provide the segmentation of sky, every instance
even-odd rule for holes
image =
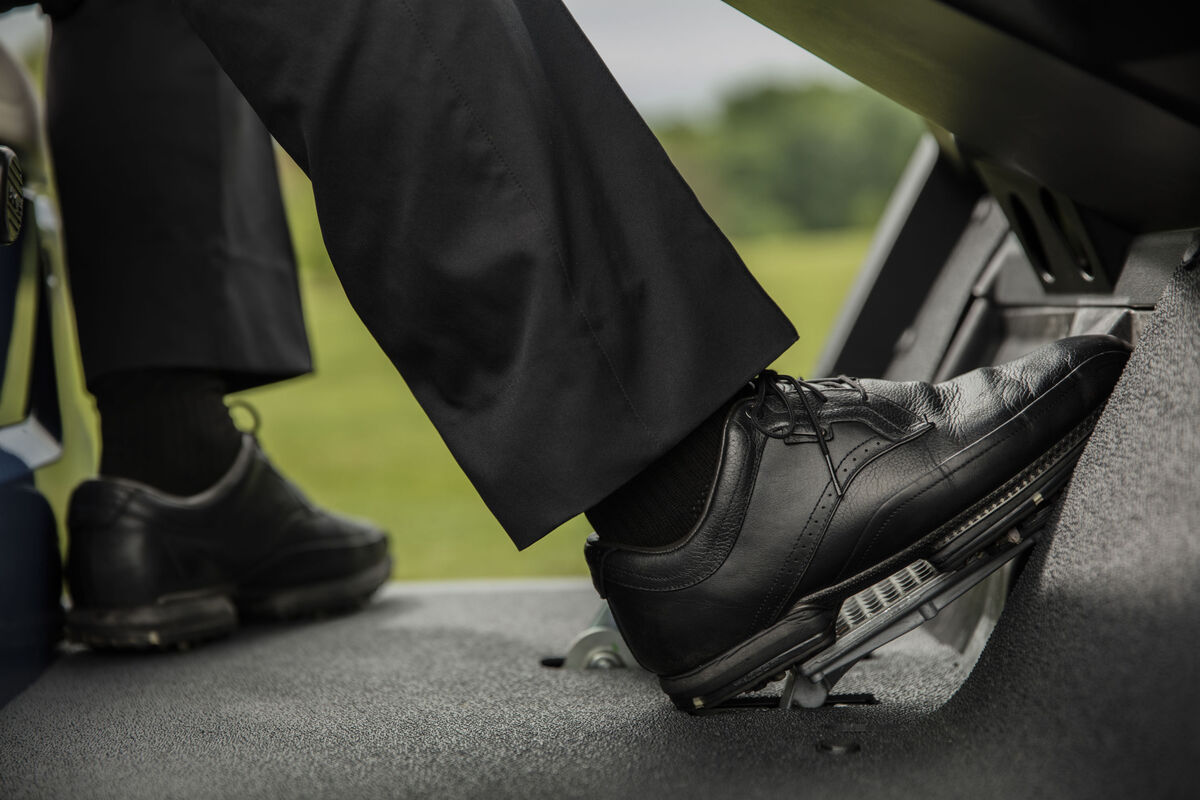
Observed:
[[[627,93],[644,114],[656,115],[712,109],[729,88],[764,78],[789,80],[848,81],[840,72],[720,0],[564,0]]]
[[[849,80],[840,73],[788,41],[719,0],[563,0],[634,103],[648,117],[702,113],[715,108],[722,94],[737,86],[762,79],[836,81]],[[37,38],[43,29],[39,14],[30,7],[0,16],[0,41],[18,46]]]

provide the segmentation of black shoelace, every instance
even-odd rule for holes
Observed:
[[[809,395],[822,405],[828,399],[824,391],[835,386],[843,386],[857,391],[864,403],[868,398],[867,392],[858,380],[844,375],[835,378],[812,381],[781,375],[772,370],[764,370],[753,382],[757,391],[749,409],[751,421],[755,428],[770,438],[783,439],[792,434],[799,420],[793,405],[788,399],[786,388],[791,387],[798,398],[812,428],[830,474],[830,479],[839,498],[843,496],[843,489],[838,479],[826,438]],[[786,412],[788,423],[786,428],[777,430],[769,427],[765,423],[768,395],[774,395],[782,404]]]

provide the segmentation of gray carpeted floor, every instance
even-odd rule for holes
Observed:
[[[73,652],[0,713],[0,794],[6,797],[317,797],[618,795],[641,785],[688,791],[697,785],[735,787],[725,777],[769,768],[754,784],[769,791],[786,782],[799,762],[829,760],[814,747],[839,733],[921,715],[947,699],[960,680],[955,652],[926,637],[907,638],[845,678],[838,691],[878,691],[882,705],[805,713],[742,712],[694,719],[675,711],[649,675],[638,670],[574,672],[542,667],[541,657],[557,655],[594,614],[598,601],[586,580],[505,583],[391,585],[371,608],[355,616],[300,625],[250,629],[235,638],[181,654],[118,656]]]
[[[1200,274],[1177,275],[1080,463],[1052,538],[1038,546],[978,667],[955,695],[959,671],[954,654],[923,635],[902,641],[846,678],[839,691],[874,691],[882,704],[804,712],[740,712],[692,718],[674,710],[647,675],[632,671],[575,673],[541,667],[539,657],[558,654],[595,611],[596,601],[585,582],[395,585],[359,616],[295,626],[254,629],[191,653],[136,658],[70,653],[0,713],[0,797],[620,797],[799,796],[832,797],[1190,797],[1200,786],[1200,409]],[[832,754],[821,743],[858,744],[857,753]]]

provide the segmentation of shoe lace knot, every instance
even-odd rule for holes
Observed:
[[[756,429],[770,438],[783,439],[792,434],[801,420],[795,407],[788,399],[789,394],[794,394],[813,431],[828,469],[831,482],[839,498],[845,493],[837,475],[828,446],[824,430],[820,424],[817,412],[818,407],[828,401],[827,391],[837,388],[846,388],[856,391],[864,404],[868,399],[867,391],[857,379],[842,375],[833,378],[809,381],[800,378],[783,375],[768,369],[760,373],[752,382],[755,388],[755,395],[748,408],[750,419]],[[782,429],[767,425],[768,401],[770,397],[776,398],[782,405],[787,416],[787,425]]]

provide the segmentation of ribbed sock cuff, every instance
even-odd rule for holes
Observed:
[[[722,407],[670,451],[587,512],[586,516],[602,540],[651,547],[668,545],[684,537],[696,524],[703,513],[720,458],[727,407]]]
[[[216,483],[230,468],[241,446],[241,434],[234,425],[224,404],[225,382],[217,373],[164,369],[114,373],[97,379],[91,387],[100,413],[102,448],[100,471],[102,475],[136,480],[171,494],[187,496],[201,492]]]

